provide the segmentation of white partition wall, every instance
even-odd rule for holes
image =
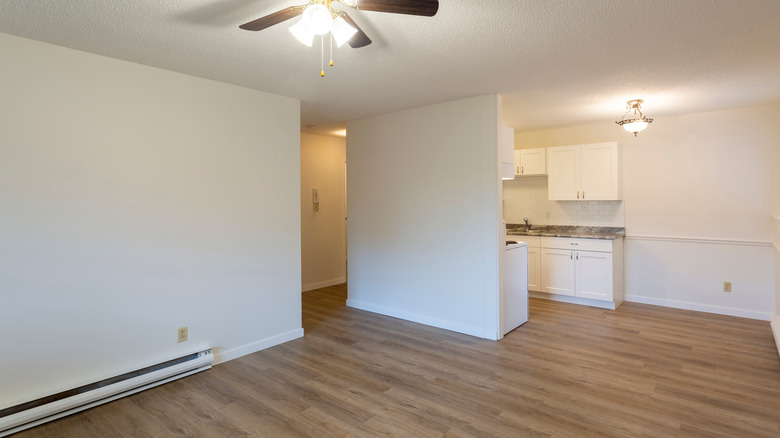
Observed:
[[[498,299],[499,233],[500,180],[498,170],[499,96],[492,95],[472,98],[357,120],[347,124],[348,200],[349,306],[372,311],[490,339],[498,337]]]
[[[0,34],[0,51],[3,55],[0,86],[0,271],[0,409],[214,346],[217,362],[243,355],[302,335],[300,291],[300,137],[299,104],[297,100]],[[177,343],[177,328],[187,326],[189,341]]]

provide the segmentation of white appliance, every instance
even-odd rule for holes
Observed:
[[[528,250],[527,243],[512,241],[511,236],[507,236],[504,257],[504,290],[503,313],[502,336],[528,321],[529,315],[528,276]]]

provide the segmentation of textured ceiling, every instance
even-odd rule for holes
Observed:
[[[238,25],[305,0],[139,0],[127,1],[81,0],[0,0],[0,31],[54,44],[301,99],[303,130],[326,134],[343,127],[348,120],[491,92],[504,95],[504,123],[520,130],[620,118],[627,99],[645,98],[644,111],[651,117],[724,108],[780,102],[780,0],[441,0],[438,14],[433,18],[360,11],[349,13],[375,43],[357,50],[346,46],[334,50],[335,68],[326,67],[326,78],[320,78],[320,46],[304,47],[286,31],[295,19],[257,33],[240,30]],[[304,127],[311,124],[319,126],[313,130]]]

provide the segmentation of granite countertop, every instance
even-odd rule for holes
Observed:
[[[531,225],[531,230],[526,232],[524,224],[507,224],[507,235],[530,236],[555,237],[584,238],[614,240],[625,236],[625,227],[604,227],[582,226],[544,225],[539,226]]]

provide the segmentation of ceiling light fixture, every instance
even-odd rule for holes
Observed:
[[[300,42],[309,47],[312,47],[314,38],[316,35],[322,36],[322,66],[321,77],[324,77],[324,36],[329,33],[331,34],[331,53],[330,66],[333,66],[332,53],[333,40],[335,39],[337,47],[340,47],[359,31],[347,22],[342,16],[343,12],[333,9],[331,5],[331,0],[311,0],[309,4],[304,8],[301,19],[294,25],[288,29]],[[348,6],[355,7],[358,2],[347,0],[341,2]]]
[[[620,121],[616,121],[617,124],[623,127],[626,131],[631,132],[636,136],[640,132],[647,128],[647,127],[653,120],[652,118],[648,118],[644,116],[641,110],[641,105],[644,101],[641,99],[636,99],[627,101],[627,110]],[[632,118],[626,119],[626,117],[633,109],[633,114]]]

